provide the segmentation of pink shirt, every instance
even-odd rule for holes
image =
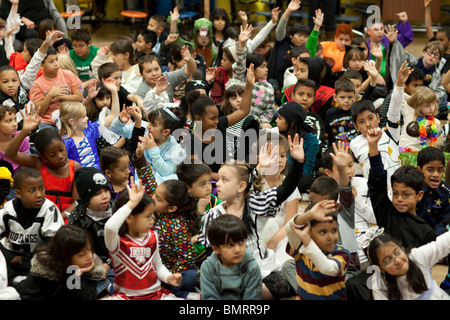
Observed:
[[[18,152],[26,154],[30,154],[30,145],[28,137],[25,137],[19,148]],[[4,155],[6,154],[2,151],[0,151],[0,158],[11,163],[12,166],[14,170],[14,172],[20,167],[19,165],[13,162]],[[12,136],[14,137],[19,133],[17,132]]]
[[[77,89],[81,89],[82,82],[73,72],[63,69],[59,69],[56,77],[52,78],[48,78],[43,75],[37,79],[35,81],[30,91],[30,97],[31,101],[35,102],[44,99],[48,92],[52,89],[54,85],[59,86],[65,85],[69,90],[69,94],[73,94],[73,91]],[[55,101],[50,104],[46,112],[41,115],[41,122],[55,125],[55,122],[52,118],[52,113],[61,106],[61,101]]]

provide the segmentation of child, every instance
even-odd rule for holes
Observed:
[[[19,74],[23,73],[30,62],[32,58],[42,44],[43,40],[35,38],[30,38],[32,39],[27,39],[24,43],[22,52],[14,52],[10,55],[9,60],[9,65],[13,67]],[[39,70],[38,74],[37,74],[36,78],[42,74],[44,70]]]
[[[271,128],[270,122],[273,116],[274,108],[274,87],[267,81],[268,77],[267,61],[261,55],[254,53],[247,54],[246,42],[250,37],[252,29],[251,25],[247,25],[245,29],[241,27],[241,31],[239,36],[239,40],[236,46],[237,59],[235,68],[233,70],[233,78],[245,83],[246,71],[250,65],[253,65],[255,80],[252,91],[252,101],[251,114],[255,116],[260,122],[262,128]]]
[[[439,288],[431,276],[430,269],[441,259],[449,254],[450,233],[446,232],[438,237],[432,242],[410,250],[405,249],[400,241],[388,234],[379,235],[371,241],[368,250],[368,255],[372,263],[380,268],[381,272],[376,272],[371,280],[373,299],[375,300],[450,300],[450,296],[446,292]]]
[[[378,147],[382,158],[384,167],[388,173],[389,178],[399,166],[399,141],[401,139],[399,123],[400,119],[400,111],[402,103],[402,92],[404,89],[406,81],[409,77],[412,71],[410,67],[406,67],[406,61],[399,70],[397,76],[397,81],[392,94],[387,116],[388,120],[384,130],[382,132],[382,137]],[[369,178],[370,166],[367,133],[369,129],[379,128],[380,122],[380,117],[377,111],[371,102],[367,100],[360,100],[355,103],[352,108],[352,119],[355,128],[361,134],[350,141],[350,148],[356,160],[360,164],[364,178]],[[389,190],[391,190],[391,183],[388,181]]]
[[[344,79],[336,80],[335,87],[335,92],[333,98],[337,105],[337,107],[328,109],[325,120],[326,124],[326,132],[328,135],[328,144],[330,147],[334,141],[343,141],[347,144],[358,135],[358,133],[351,118],[351,108],[356,99],[356,90],[354,84],[350,80]]]
[[[227,128],[226,132],[227,136],[226,143],[226,147],[227,157],[230,159],[237,159],[249,162],[251,146],[250,138],[245,135],[249,133],[258,135],[260,125],[255,116],[250,114],[235,124]],[[220,107],[224,117],[234,112],[240,108],[244,91],[244,87],[240,84],[232,85],[236,82],[232,80],[227,83],[225,94],[223,98],[223,101]]]
[[[144,107],[147,113],[160,107],[164,104],[174,102],[174,92],[177,86],[187,80],[189,76],[193,74],[197,69],[196,64],[190,53],[188,48],[185,46],[181,52],[183,59],[186,63],[186,66],[174,71],[161,73],[161,65],[159,60],[155,56],[147,55],[140,58],[138,64],[142,77],[135,94],[142,98]]]
[[[79,162],[82,167],[94,167],[100,170],[99,163],[99,157],[96,142],[100,135],[97,125],[88,120],[85,107],[82,103],[72,102],[66,102],[61,105],[59,112],[60,130],[60,134],[63,138],[66,147],[68,158],[73,160]]]
[[[177,179],[175,174],[176,166],[186,158],[186,152],[171,133],[177,131],[185,124],[185,119],[180,109],[175,107],[170,108],[166,107],[149,112],[148,119],[147,131],[145,134],[149,136],[151,143],[148,150],[145,151],[145,156],[147,160],[152,167],[158,184],[166,180],[173,179]],[[110,129],[113,132],[123,137],[130,139],[132,135],[132,125],[126,125],[130,117],[123,117],[123,111],[121,116],[115,118],[112,123]],[[134,112],[133,117],[143,117]],[[141,127],[139,118],[139,125],[134,126]]]
[[[197,200],[197,211],[201,219],[204,213],[222,202],[217,196],[213,194],[211,181],[211,168],[207,165],[203,163],[199,164],[194,163],[190,164],[186,164],[182,162],[177,167],[176,172],[178,179],[182,181],[187,185],[189,193]],[[203,244],[198,241],[198,235],[195,235],[191,240],[196,250],[196,265],[199,266],[206,257],[205,248]]]
[[[352,26],[348,24],[342,23],[337,26],[334,41],[325,41],[320,43],[322,47],[323,53],[323,57],[329,58],[333,61],[332,72],[337,72],[342,71],[343,63],[345,52],[345,46],[350,45],[353,38],[353,30]]]
[[[420,150],[417,156],[417,169],[423,173],[424,177],[424,183],[423,188],[424,194],[421,200],[417,204],[417,215],[423,218],[434,229],[436,236],[438,236],[446,231],[444,221],[450,217],[450,208],[449,204],[450,187],[442,180],[444,173],[446,160],[442,151],[434,147],[427,147]]]
[[[153,46],[153,50],[155,53],[159,53],[160,49],[161,43],[165,41],[167,37],[167,32],[165,32],[166,24],[166,17],[161,15],[154,15],[150,17],[147,27],[147,31],[148,30],[155,32],[157,36],[157,40]]]
[[[157,39],[157,36],[155,32],[150,30],[144,29],[138,34],[135,45],[136,47],[135,52],[137,59],[138,59],[145,55],[153,55],[157,57],[160,61],[161,66],[163,63],[162,57],[158,54],[153,51],[153,47],[156,43]],[[164,63],[165,65],[168,63]]]
[[[76,201],[78,196],[74,179],[74,174],[75,170],[81,167],[79,163],[68,159],[64,141],[56,130],[50,128],[46,128],[38,131],[35,137],[34,145],[39,154],[26,154],[19,151],[20,146],[29,133],[38,127],[40,119],[37,114],[39,110],[33,115],[31,110],[24,112],[20,111],[23,118],[23,129],[12,139],[5,152],[6,157],[20,166],[34,168],[40,171],[44,181],[46,198],[55,203],[65,219],[76,205]]]
[[[228,39],[222,44],[222,55],[221,64],[215,70],[213,83],[210,94],[211,99],[218,104],[222,103],[226,84],[233,76],[233,66],[237,60],[236,47],[236,41]]]
[[[81,28],[74,29],[71,33],[72,47],[74,48],[69,51],[70,58],[74,61],[78,74],[79,79],[84,82],[91,78],[91,73],[90,75],[91,68],[90,66],[93,60],[96,56],[99,49],[98,47],[92,45],[92,41],[90,32],[86,27],[82,26]]]
[[[45,198],[45,191],[44,182],[42,176],[38,170],[30,168],[25,168],[14,174],[14,184],[16,199],[6,202],[0,211],[0,233],[3,239],[0,246],[6,259],[8,266],[10,283],[12,283],[17,276],[26,276],[31,266],[30,261],[36,248],[52,238],[58,230],[63,224],[63,220],[60,212],[53,202]]]
[[[88,232],[91,236],[93,244],[93,252],[102,260],[106,275],[107,274],[106,278],[98,282],[97,287],[97,294],[99,294],[113,284],[114,276],[112,269],[112,262],[105,244],[104,235],[103,237],[105,224],[112,214],[113,202],[110,195],[108,182],[102,172],[95,168],[89,167],[76,169],[75,176],[75,181],[80,198],[79,202],[69,217],[68,222],[69,225],[75,225],[82,228]]]
[[[133,103],[140,107],[144,111],[143,99],[136,94],[132,94],[126,89],[122,85],[122,72],[120,67],[116,63],[108,62],[101,65],[98,69],[98,79],[104,83],[109,79],[115,84],[118,95],[119,101],[119,108],[125,104],[127,106],[131,106]],[[107,127],[109,125],[104,125]]]
[[[391,58],[389,62],[389,69],[393,83],[395,80],[396,71],[406,59],[411,67],[417,67],[423,71],[425,75],[423,85],[433,91],[437,98],[439,108],[438,119],[447,119],[448,110],[447,103],[447,92],[442,83],[442,71],[446,61],[443,57],[444,53],[444,49],[441,43],[437,41],[427,43],[422,52],[422,56],[420,57],[415,56],[405,50],[401,45],[399,41],[395,41],[392,47]]]
[[[113,267],[115,275],[114,284],[115,293],[114,298],[126,300],[159,300],[172,295],[170,291],[161,286],[161,281],[174,286],[180,286],[182,279],[181,274],[172,274],[163,264],[160,257],[158,235],[152,229],[154,221],[153,216],[155,209],[155,204],[151,197],[145,192],[144,186],[138,187],[131,178],[131,187],[127,185],[127,191],[123,192],[117,200],[113,209],[114,213],[105,224],[105,243],[113,261]]]
[[[132,43],[125,39],[118,39],[110,46],[110,50],[112,54],[112,58],[114,63],[118,65],[122,71],[122,85],[126,90],[132,94],[135,94],[142,80],[138,64],[136,63],[136,59]]]
[[[212,48],[218,51],[225,40],[224,32],[231,24],[231,22],[228,13],[225,9],[221,8],[215,8],[211,16],[211,20],[213,23],[212,29],[213,35],[213,41]]]
[[[262,284],[260,268],[249,250],[246,250],[246,242],[248,231],[244,222],[240,219],[232,215],[222,215],[212,221],[208,229],[208,238],[214,251],[206,260],[202,265],[200,273],[200,281],[202,300],[260,300]]]
[[[197,202],[189,193],[186,184],[178,180],[167,180],[157,186],[152,200],[155,202],[155,222],[154,227],[159,236],[160,250],[160,254],[162,262],[171,273],[180,273],[183,277],[181,285],[177,288],[169,285],[169,289],[178,297],[197,300],[199,296],[195,291],[195,282],[197,271],[195,266],[196,252],[191,240],[193,236],[197,235],[200,224],[200,217],[197,212]]]
[[[59,108],[62,102],[69,101],[82,102],[83,97],[80,89],[82,84],[81,80],[75,75],[71,71],[65,70],[59,68],[58,57],[56,50],[51,46],[47,51],[47,55],[42,63],[42,67],[44,71],[43,76],[39,77],[33,84],[30,91],[30,98],[35,104],[41,118],[39,129],[46,128],[51,128],[56,129],[55,121],[52,118],[52,113]]]
[[[288,67],[284,72],[283,85],[282,90],[292,85],[295,85],[299,79],[308,79],[308,63],[309,51],[303,46],[299,46],[293,48],[290,52],[290,56],[292,64],[292,67]]]
[[[314,179],[314,172],[313,170],[315,166],[317,153],[319,152],[319,143],[316,132],[314,132],[314,129],[304,123],[306,118],[306,113],[302,106],[299,103],[292,101],[283,104],[278,110],[278,116],[276,120],[277,126],[279,131],[286,136],[295,136],[297,133],[303,140],[303,147],[305,154],[305,160],[302,179],[298,184],[298,189],[301,194],[302,201],[308,201],[308,195],[307,191],[310,187]]]
[[[21,296],[22,300],[97,300],[96,286],[105,274],[105,270],[100,260],[93,252],[93,242],[88,232],[79,227],[71,225],[61,226],[49,243],[37,249],[32,259],[30,271],[26,279],[16,284],[15,287]],[[73,284],[73,276],[77,276],[78,285]]]
[[[131,171],[130,168],[130,159],[128,151],[124,149],[112,146],[108,146],[101,151],[99,160],[100,168],[107,178],[109,184],[109,188],[112,200],[117,200],[120,194],[124,190],[126,190],[126,186],[129,185],[129,180]]]
[[[345,285],[347,268],[350,261],[350,253],[344,248],[338,244],[339,236],[337,220],[335,212],[336,208],[336,202],[332,200],[325,200],[318,203],[312,203],[305,209],[305,213],[295,215],[286,226],[286,231],[289,240],[289,244],[286,250],[293,256],[296,262],[297,282],[297,295],[300,300],[346,300],[346,294]]]
[[[190,153],[191,160],[198,160],[207,164],[212,170],[212,179],[217,181],[218,177],[217,173],[221,164],[225,162],[227,158],[226,147],[227,143],[223,141],[227,137],[226,132],[227,128],[234,125],[247,116],[250,110],[252,89],[254,81],[253,68],[252,64],[247,71],[247,77],[242,101],[239,109],[229,115],[219,117],[219,110],[217,106],[208,96],[200,95],[192,104],[190,108],[191,117],[195,122],[189,136],[191,138],[185,142],[190,144]],[[209,153],[204,150],[210,150]]]
[[[262,192],[260,174],[273,173],[274,166],[278,166],[276,160],[279,155],[278,148],[273,148],[268,144],[262,145],[259,155],[256,171],[248,165],[234,162],[228,162],[222,165],[219,171],[219,178],[217,184],[217,195],[223,202],[206,212],[203,216],[198,240],[208,248],[210,247],[206,232],[211,222],[219,216],[225,214],[231,214],[241,218],[246,224],[249,231],[246,244],[248,249],[253,255],[260,267],[263,281],[262,299],[277,299],[291,295],[292,288],[290,283],[295,282],[291,277],[294,266],[287,262],[282,265],[275,259],[274,252],[265,246],[261,233],[268,220],[278,214],[280,205],[291,195],[302,175],[304,158],[302,143],[297,133],[292,142],[290,137],[288,138],[289,148],[293,163],[281,185]]]

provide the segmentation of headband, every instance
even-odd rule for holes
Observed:
[[[181,119],[175,115],[168,107],[164,107],[163,110],[167,112],[171,117],[177,121],[178,121]]]

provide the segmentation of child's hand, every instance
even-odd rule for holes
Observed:
[[[46,32],[46,38],[44,42],[49,46],[52,46],[55,42],[63,39],[64,33],[60,31],[56,30],[50,31],[52,30],[50,30]]]
[[[259,170],[263,170],[265,172],[261,172],[261,174],[269,174],[268,169],[274,168],[278,166],[279,158],[279,149],[278,145],[272,148],[272,143],[266,143],[260,148],[260,152],[259,152],[257,169]]]
[[[331,156],[335,165],[339,168],[343,168],[347,166],[348,159],[347,155],[349,154],[349,147],[347,146],[346,145],[344,141],[338,141],[336,147],[336,143],[333,143],[333,150],[334,154],[330,152],[330,156]]]
[[[369,150],[370,152],[370,146],[377,146],[380,139],[381,139],[382,133],[382,129],[380,128],[369,128],[366,134],[367,141],[368,139]]]
[[[247,23],[248,19],[247,15],[245,11],[238,11],[237,16],[238,14],[239,19],[240,18],[244,25]]]
[[[311,209],[306,212],[310,215],[310,220],[313,219],[317,221],[324,222],[333,220],[332,219],[332,217],[327,215],[336,211],[340,204],[333,200],[324,200],[315,204]]]
[[[248,24],[245,27],[241,25],[240,28],[240,32],[239,37],[238,39],[240,43],[245,44],[247,41],[251,36],[253,28],[252,25]]]
[[[186,63],[191,59],[192,59],[191,53],[190,52],[188,46],[183,46],[181,50],[181,54],[182,58]]]
[[[432,2],[432,0],[424,0],[424,7],[427,8],[429,7]]]
[[[412,72],[413,71],[411,67],[405,67],[407,63],[406,59],[400,68],[397,74],[397,81],[396,85],[399,87],[404,87],[409,76]]]
[[[324,14],[322,12],[320,8],[315,11],[315,17],[313,17],[313,21],[316,27],[317,26],[319,28],[322,26],[323,22]]]
[[[199,213],[204,213],[205,211],[206,206],[208,205],[211,200],[210,197],[205,197],[207,198],[199,198],[197,204],[197,209]]]
[[[374,64],[370,61],[363,61],[362,63],[364,68],[368,75],[370,77],[376,80],[379,74]]]
[[[299,238],[304,246],[308,246],[311,240],[310,230],[310,226],[309,222],[302,228],[296,228],[293,223],[294,222],[290,222],[290,226],[291,228]]]
[[[168,81],[164,75],[157,80],[155,88],[155,93],[158,95],[165,91],[170,85],[170,83],[165,81]]]
[[[130,109],[130,114],[134,117],[135,121],[141,121],[142,119],[142,110],[137,106],[131,106]]]
[[[293,12],[299,10],[301,5],[301,1],[299,0],[292,0],[289,4],[287,8],[286,7],[286,11],[288,11]]]
[[[97,54],[100,54],[105,56],[109,54],[110,51],[108,46],[104,46],[100,48],[97,52]]]
[[[69,94],[68,88],[66,86],[62,85],[63,86],[57,86],[55,84],[48,94],[52,98],[52,102],[55,101],[59,100],[59,98],[58,97]]]
[[[95,80],[91,82],[88,87],[88,93],[87,98],[91,100],[95,99],[97,96],[101,88],[96,88],[98,80],[96,79],[92,79]]]
[[[66,45],[67,44],[63,44],[59,46],[58,45],[57,51],[58,49],[58,53],[63,54],[69,55],[70,54],[70,50],[69,49]]]
[[[138,146],[136,153],[138,156],[138,151],[140,156],[142,156],[144,151],[153,147],[154,139],[153,142],[149,135],[145,135],[143,136],[139,136],[140,143],[139,141]]]
[[[17,24],[8,30],[6,31],[5,36],[6,39],[10,37],[14,31],[18,29],[19,27],[20,29],[20,25],[18,22]]]
[[[113,79],[109,78],[108,78],[103,81],[103,84],[111,93],[119,91],[117,89],[117,87]]]
[[[408,17],[406,12],[401,12],[396,14],[400,22],[404,23],[408,21]]]
[[[167,37],[165,41],[165,45],[169,45],[175,42],[177,39],[179,35],[179,34],[174,33],[170,33]]]
[[[173,274],[169,275],[167,280],[168,284],[169,284],[176,287],[180,286],[182,282],[182,275],[179,273],[175,273],[177,274]]]
[[[382,47],[381,49],[381,44],[373,43],[371,43],[370,47],[370,51],[373,56],[377,59],[381,59],[383,58]]]
[[[137,180],[139,181],[139,187],[134,181],[134,177],[130,177],[130,186],[126,185],[129,194],[129,198],[128,203],[130,204],[129,208],[133,209],[138,205],[144,195],[145,191],[145,188],[141,182],[141,180]]]
[[[288,137],[289,149],[292,160],[293,159],[300,163],[304,163],[305,157],[303,146],[303,138],[299,139],[299,135],[295,134],[293,141],[290,135]]]
[[[82,268],[80,268],[76,269],[75,274],[78,276],[80,276],[90,271],[95,267],[95,262],[93,258],[91,263],[88,267]]]
[[[130,108],[126,107],[126,106],[124,103],[123,108],[119,116],[119,120],[123,123],[127,124],[128,122],[131,118],[131,112]]]
[[[390,43],[394,43],[397,39],[398,30],[395,30],[394,26],[392,25],[387,25],[389,26],[385,27],[385,34],[387,38],[388,38]]]
[[[249,68],[247,68],[246,79],[246,83],[251,86],[253,86],[255,82],[254,68],[254,64],[250,64]]]
[[[151,132],[148,132],[148,135],[147,135],[149,139],[145,143],[145,147],[146,149],[150,149],[156,147],[157,145]]]
[[[277,24],[277,23],[279,19],[279,15],[281,11],[282,10],[278,7],[277,7],[272,10],[272,12],[271,19],[273,24]]]
[[[171,21],[175,21],[173,20],[177,21],[179,18],[179,12],[177,7],[175,7],[173,11],[174,12],[170,11]]]
[[[215,68],[213,67],[209,67],[206,69],[205,80],[206,82],[210,83],[214,80],[215,72]]]

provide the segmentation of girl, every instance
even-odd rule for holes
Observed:
[[[224,43],[222,47],[222,57],[220,66],[215,69],[214,80],[211,90],[210,95],[214,102],[219,104],[223,102],[223,97],[226,85],[229,79],[233,78],[233,72],[232,65],[236,62],[237,58],[236,49],[236,41],[232,39],[227,39]]]
[[[277,259],[281,264],[292,257],[286,254],[286,248],[287,240],[285,228],[286,223],[298,212],[299,202],[301,196],[297,188],[280,206],[280,212],[274,217],[269,219],[262,233],[266,247],[274,251]],[[287,153],[289,149],[289,145],[287,140],[283,135],[275,134],[271,134],[269,138],[268,134],[268,141],[276,141],[278,138],[279,152],[278,159],[279,157],[278,169],[276,173],[263,175],[264,181],[263,190],[267,190],[273,188],[282,184],[285,178],[285,174],[287,171]]]
[[[122,86],[131,94],[135,94],[142,80],[138,64],[137,64],[132,42],[125,39],[118,39],[110,46],[110,50],[112,54],[112,58],[114,63],[120,67],[122,71]]]
[[[41,172],[44,182],[46,198],[54,202],[62,214],[64,219],[76,207],[76,202],[79,198],[74,179],[74,171],[82,166],[79,163],[68,158],[65,143],[57,131],[50,128],[39,130],[36,134],[34,141],[34,145],[39,154],[27,154],[19,151],[21,145],[24,139],[34,130],[39,126],[40,118],[36,112],[34,115],[32,109],[24,112],[20,111],[20,113],[23,118],[23,128],[12,140],[6,149],[5,156],[18,165],[37,169]]]
[[[190,239],[197,234],[200,223],[200,217],[197,211],[197,201],[191,196],[185,183],[179,180],[166,180],[156,188],[153,198],[155,205],[155,210],[157,213],[155,219],[155,230],[159,234],[160,253],[163,264],[173,273],[182,273],[183,280],[179,288],[169,287],[174,294],[179,297],[189,299],[197,299],[200,297],[195,292],[195,287],[197,271],[195,264],[196,253],[195,248]]]
[[[131,172],[129,162],[130,164],[130,158],[128,152],[124,149],[112,146],[108,146],[101,151],[99,164],[101,169],[105,174],[109,183],[109,187],[112,199],[116,200],[122,191],[125,190],[127,185],[129,185],[129,180]]]
[[[96,142],[100,135],[97,125],[88,120],[86,113],[86,109],[82,103],[74,102],[65,102],[60,107],[59,112],[57,111],[61,125],[60,134],[63,138],[68,154],[68,158],[76,161],[80,163],[82,167],[94,167],[100,170],[99,161],[99,157]]]
[[[418,151],[427,146],[438,146],[438,138],[441,128],[440,121],[435,117],[438,111],[438,100],[435,93],[429,88],[425,86],[421,86],[415,90],[407,102],[407,104],[402,104],[401,113],[403,117],[404,123],[401,129],[400,140],[400,158],[402,165],[406,164],[415,163]]]
[[[230,19],[228,13],[225,9],[221,8],[215,8],[212,14],[211,19],[213,22],[212,30],[213,32],[213,37],[212,48],[218,51],[220,46],[225,39],[224,35],[224,31],[231,25]]]
[[[286,136],[293,136],[296,134],[303,138],[303,143],[305,155],[305,162],[303,174],[303,179],[298,184],[298,189],[302,196],[302,201],[308,201],[309,197],[307,191],[310,187],[314,179],[314,172],[313,170],[315,166],[316,156],[319,151],[319,141],[316,133],[312,127],[305,124],[304,122],[306,118],[306,113],[304,109],[299,103],[292,101],[283,104],[278,110],[278,116],[276,121],[279,131]]]
[[[263,280],[262,299],[277,299],[293,295],[291,291],[293,287],[289,286],[289,282],[295,283],[295,279],[291,280],[290,274],[295,271],[293,264],[285,264],[281,266],[275,259],[274,252],[265,246],[261,233],[269,218],[277,215],[281,204],[290,196],[295,189],[297,182],[302,177],[304,157],[303,146],[303,141],[297,133],[293,141],[288,137],[290,155],[293,159],[293,164],[281,185],[261,192],[262,177],[256,177],[254,170],[246,164],[239,164],[235,162],[228,162],[222,165],[219,171],[219,179],[217,183],[217,196],[223,202],[209,210],[203,215],[198,240],[208,248],[210,244],[206,236],[206,231],[210,222],[221,214],[232,214],[242,219],[247,225],[249,232],[246,244],[248,248],[260,265]],[[255,173],[264,175],[268,173],[273,173],[273,169],[278,167],[278,149],[268,144],[262,144]],[[283,278],[279,274],[280,269],[283,274]],[[286,278],[290,279],[288,283]]]
[[[153,216],[155,209],[155,204],[151,197],[146,193],[144,187],[135,185],[132,177],[131,186],[127,186],[127,190],[121,193],[114,206],[114,213],[105,225],[105,242],[113,261],[115,276],[114,284],[116,292],[112,298],[128,300],[159,300],[172,295],[170,291],[161,286],[161,281],[176,287],[180,285],[182,280],[181,274],[172,274],[161,261],[157,234],[151,230],[153,226]]]
[[[248,161],[251,146],[247,139],[245,142],[240,139],[242,133],[252,128],[257,136],[259,132],[259,123],[253,115],[248,115],[235,124],[227,128],[226,131],[227,136],[226,143],[227,157],[231,159],[235,159],[239,156],[241,160]],[[221,106],[221,109],[224,115],[227,116],[240,109],[241,104],[244,91],[244,87],[241,85],[231,85],[226,89],[223,102]],[[243,149],[245,154],[240,153]]]
[[[26,279],[14,285],[23,300],[97,300],[96,284],[105,276],[105,270],[100,259],[93,252],[93,243],[89,233],[82,228],[72,225],[61,226],[49,243],[36,249],[36,252],[31,262],[32,267]],[[79,281],[77,286],[74,282],[74,277]]]
[[[219,110],[215,103],[208,96],[202,95],[197,98],[192,104],[190,109],[191,117],[195,121],[192,130],[190,142],[191,159],[198,158],[209,165],[212,171],[212,180],[218,181],[218,171],[221,164],[225,162],[226,158],[226,144],[223,140],[226,136],[226,132],[227,128],[237,123],[246,117],[250,112],[252,89],[254,82],[253,64],[247,69],[247,77],[242,101],[239,109],[232,113],[226,116],[219,117]],[[208,154],[204,153],[206,147],[210,150]],[[216,155],[216,151],[221,151],[221,154]],[[212,156],[213,158],[206,159],[207,156]],[[211,151],[215,150],[213,155]]]
[[[450,253],[450,232],[446,232],[436,238],[436,240],[420,247],[409,250],[405,249],[400,242],[388,234],[383,234],[376,237],[371,241],[367,251],[370,262],[379,267],[381,272],[376,272],[371,280],[373,299],[378,300],[450,300],[448,294],[437,285],[430,274],[431,267]]]
[[[176,107],[166,107],[149,112],[148,119],[147,132],[145,133],[151,140],[150,148],[145,151],[145,156],[147,160],[152,167],[158,184],[169,179],[177,179],[175,172],[176,166],[186,158],[186,152],[172,135],[174,131],[182,127],[186,121],[180,109]],[[133,124],[125,125],[130,119],[130,111],[124,110],[118,118],[114,119],[110,128],[113,132],[129,139],[132,137]],[[138,112],[133,111],[133,118],[140,123],[135,127],[140,128],[140,124],[142,115]]]

